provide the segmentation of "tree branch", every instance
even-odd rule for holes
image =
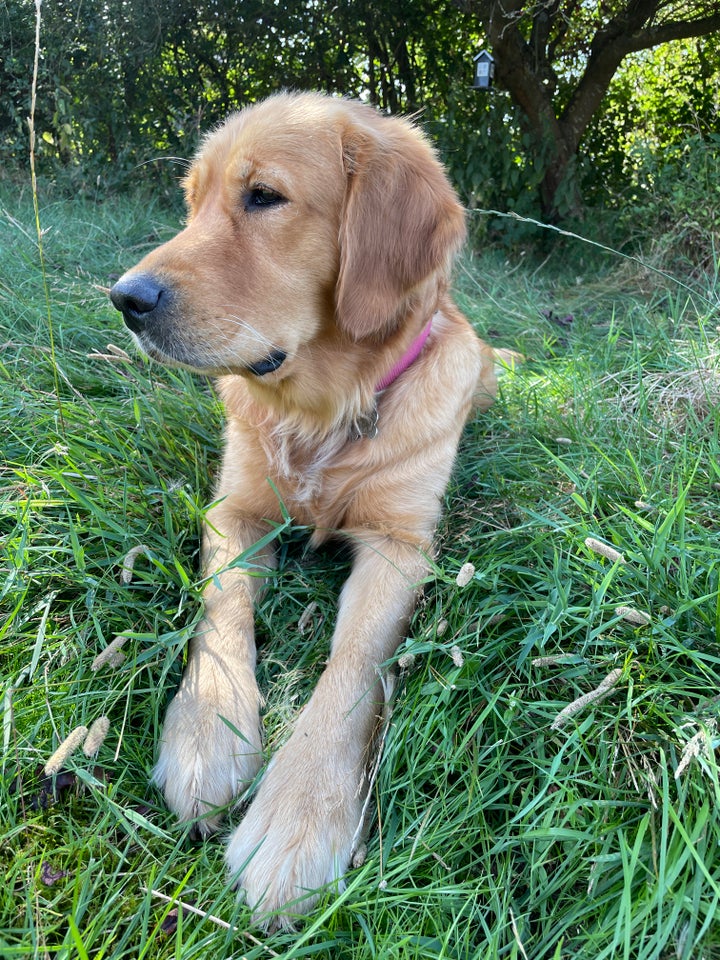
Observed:
[[[591,45],[591,53],[584,72],[559,120],[562,131],[572,151],[576,150],[583,133],[606,93],[614,75],[622,61],[628,54],[653,47],[665,42],[704,35],[720,28],[720,10],[708,16],[686,21],[673,21],[654,25],[642,26],[649,22],[659,6],[658,0],[634,0],[621,15],[610,21],[596,33]]]
[[[537,67],[547,64],[547,52],[548,40],[557,16],[561,0],[550,0],[550,2],[537,5],[533,13],[531,34],[529,43],[534,55]]]
[[[548,45],[548,61],[552,64],[556,57],[557,50],[562,44],[566,36],[573,16],[581,0],[570,0],[566,8],[563,10],[558,23],[558,28],[553,38]]]
[[[706,35],[713,32],[720,31],[720,9],[715,13],[702,18],[684,21],[674,21],[662,23],[637,32],[628,38],[629,52],[636,52],[679,39],[687,39]]]

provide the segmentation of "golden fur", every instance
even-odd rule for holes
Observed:
[[[111,295],[143,349],[157,360],[216,375],[227,415],[226,448],[215,503],[208,513],[203,548],[206,587],[204,619],[191,644],[182,683],[167,712],[155,775],[172,809],[205,835],[218,826],[223,808],[251,784],[261,766],[260,696],[254,674],[253,599],[262,581],[231,564],[266,533],[285,508],[298,523],[314,526],[316,541],[334,534],[350,542],[355,560],[342,592],[327,666],[287,742],[273,758],[227,850],[228,866],[261,924],[289,924],[289,915],[310,910],[319,887],[342,876],[351,859],[367,790],[367,768],[384,697],[380,669],[398,645],[427,571],[432,539],[463,424],[473,406],[489,407],[496,389],[493,351],[481,342],[447,295],[450,261],[464,239],[464,214],[427,140],[413,125],[360,104],[318,95],[281,94],[232,116],[206,139],[186,179],[189,225],[118,281]],[[418,359],[382,393],[375,389],[432,317],[432,331]],[[377,406],[379,435],[352,439],[354,424]],[[272,550],[265,547],[251,562],[272,568]],[[278,369],[252,373],[251,366],[282,357]]]

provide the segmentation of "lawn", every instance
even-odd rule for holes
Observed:
[[[496,406],[466,429],[440,532],[434,576],[397,656],[397,691],[376,786],[366,859],[296,932],[261,937],[228,885],[220,840],[193,844],[148,783],[160,721],[181,673],[184,646],[199,615],[198,534],[217,466],[222,412],[208,382],[149,364],[135,353],[104,291],[114,278],[178,226],[178,216],[148,195],[65,199],[49,185],[40,185],[41,262],[29,186],[0,181],[0,408],[2,412],[0,677],[3,688],[3,775],[0,787],[0,953],[7,957],[94,958],[380,958],[672,960],[720,958],[720,731],[720,481],[717,277],[672,277],[569,237],[549,236],[544,260],[489,249],[457,265],[457,299],[485,338],[524,353],[527,362],[505,376]],[[267,751],[281,742],[322,669],[346,561],[335,551],[308,554],[298,530],[281,534],[279,571],[257,614]],[[57,775],[46,778],[42,767],[71,730],[108,717],[108,735],[94,756],[76,751]],[[119,635],[124,656],[98,667],[96,657]],[[132,550],[132,578],[121,574]]]

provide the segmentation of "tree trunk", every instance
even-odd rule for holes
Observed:
[[[555,114],[552,97],[555,79],[537,68],[545,59],[525,41],[515,21],[522,7],[522,0],[511,0],[507,3],[493,3],[486,25],[487,34],[496,60],[496,77],[498,84],[506,89],[523,113],[526,125],[535,145],[534,152],[545,161],[545,172],[540,188],[540,198],[544,218],[551,222],[558,219],[557,196],[563,187],[573,214],[580,211],[580,196],[577,184],[566,184],[566,178],[573,173],[571,162],[577,146],[567,139],[566,132]]]

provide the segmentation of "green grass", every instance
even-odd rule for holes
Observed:
[[[159,723],[181,672],[182,651],[199,613],[198,536],[218,459],[222,413],[208,383],[149,365],[134,353],[101,288],[176,227],[172,217],[145,197],[65,201],[43,187],[40,212],[56,358],[49,356],[48,318],[28,190],[0,186],[0,404],[3,434],[0,671],[3,684],[3,776],[0,788],[0,953],[8,957],[171,958],[473,958],[694,959],[720,957],[720,778],[716,756],[720,694],[720,464],[718,436],[717,290],[711,277],[695,296],[636,265],[567,240],[542,264],[508,262],[497,252],[466,260],[458,272],[458,298],[483,335],[525,353],[528,362],[504,379],[499,402],[466,430],[440,533],[436,573],[399,652],[403,669],[375,792],[377,807],[364,864],[295,932],[257,939],[225,878],[221,841],[193,845],[148,784]],[[266,732],[271,746],[281,739],[322,668],[344,566],[333,552],[308,557],[294,534],[281,540],[281,568],[258,613],[261,687],[267,695]],[[71,728],[110,716],[111,730],[96,759],[74,754],[69,785],[43,810],[37,771]],[[553,730],[560,709],[598,686],[614,668],[623,672],[611,691]],[[123,666],[91,671],[94,657],[119,633],[127,636]],[[162,927],[171,907],[150,892],[179,898],[236,929],[182,910],[176,928]],[[130,585],[120,583],[120,568],[128,549],[143,544]],[[617,548],[626,561],[614,563],[584,545],[589,536]],[[635,627],[616,612],[621,605],[649,613],[650,624]],[[297,621],[312,600],[319,606],[303,638]],[[475,565],[474,579],[462,589],[454,579],[467,560]],[[103,359],[108,342],[129,350],[131,358]],[[699,749],[679,777],[674,776],[690,742]]]

